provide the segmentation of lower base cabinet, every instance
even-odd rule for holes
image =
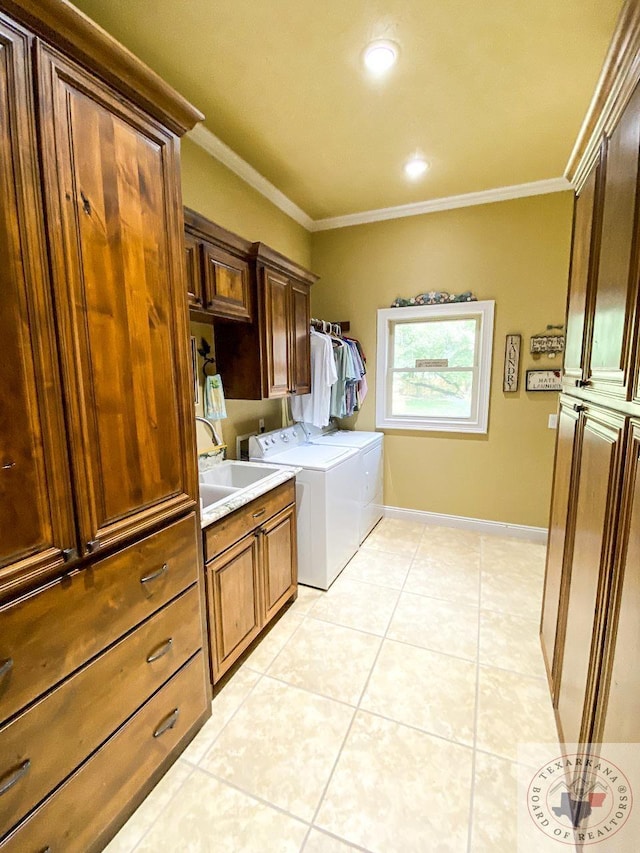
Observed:
[[[206,563],[206,573],[212,682],[216,683],[238,659],[285,604],[297,596],[297,549],[294,481],[289,481],[211,525],[204,532]]]

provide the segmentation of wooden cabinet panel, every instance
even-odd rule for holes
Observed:
[[[210,620],[213,637],[212,673],[214,682],[226,671],[258,634],[262,626],[259,597],[260,593],[258,535],[250,534],[229,549],[220,557],[207,565],[207,579]]]
[[[277,515],[262,527],[264,613],[264,620],[268,622],[294,593],[297,585],[297,549],[295,504]]]
[[[292,341],[290,357],[290,390],[297,394],[307,394],[311,392],[310,355],[310,291],[308,285],[291,281],[290,286],[291,315],[292,319]]]
[[[575,408],[580,406],[569,398],[562,398],[558,418],[554,472],[552,504],[549,525],[545,583],[541,628],[542,644],[548,670],[551,676],[552,694],[556,700],[556,674],[560,671],[564,642],[564,630],[573,541],[572,534],[575,504],[571,499],[574,485],[574,465],[576,454],[576,442],[579,415]]]
[[[183,262],[173,249],[182,245],[179,223],[178,189],[173,182],[177,153],[176,139],[78,68],[43,48],[39,55],[43,116],[53,116],[53,127],[43,122],[45,188],[52,234],[54,286],[62,330],[74,477],[83,552],[91,553],[104,544],[118,541],[195,504],[196,474],[192,450],[193,420],[185,389],[189,380]]]
[[[597,610],[608,581],[612,556],[611,552],[613,529],[617,511],[617,481],[620,469],[624,418],[588,407],[581,422],[582,434],[577,469],[579,473],[575,503],[575,530],[571,563],[562,667],[557,671],[558,687],[557,699],[558,713],[565,742],[579,742],[582,734],[588,740],[590,723],[590,696],[593,689],[593,677],[597,673],[599,644]]]
[[[611,605],[608,609],[608,640],[606,649],[603,684],[598,697],[595,741],[635,743],[640,741],[640,675],[638,667],[638,653],[640,643],[640,421],[633,422],[626,458],[622,509]]]
[[[265,380],[266,384],[264,396],[271,398],[286,396],[290,389],[289,351],[290,346],[289,295],[289,282],[284,276],[264,268],[261,273],[263,277],[263,288],[262,295],[264,307],[265,326],[264,341],[264,362],[266,370]]]
[[[27,765],[26,773],[0,797],[0,838],[17,824],[22,817],[83,762],[87,754],[95,750],[202,646],[200,599],[198,589],[194,587],[133,632],[0,730],[0,779],[7,780]]]
[[[590,326],[590,316],[587,310],[589,286],[591,281],[594,258],[598,243],[597,224],[594,220],[594,211],[596,200],[596,188],[599,183],[599,164],[595,164],[575,201],[570,274],[567,307],[566,342],[564,364],[564,383],[568,390],[583,381],[583,366],[586,360]]]
[[[79,667],[124,633],[149,616],[198,579],[195,515],[192,515],[137,543],[80,571],[75,571],[33,594],[0,608],[0,666],[6,670],[0,677],[0,720],[6,719]]]
[[[595,285],[592,341],[588,378],[593,389],[624,397],[628,383],[629,356],[635,326],[634,315],[636,310],[637,276],[634,269],[636,262],[634,255],[638,172],[640,149],[640,89],[637,88],[606,145],[602,226],[598,269]]]
[[[53,319],[43,244],[42,215],[31,99],[30,39],[0,14],[0,254],[2,261],[2,292],[0,302],[0,386],[2,393],[0,416],[0,584],[10,590],[60,566],[64,550],[76,548],[76,532],[70,492]]]
[[[195,308],[202,308],[204,301],[200,263],[199,242],[187,231],[184,236],[185,246],[185,268],[187,288],[187,297],[189,305]]]
[[[248,262],[206,242],[201,244],[205,282],[206,300],[204,308],[214,316],[229,319],[251,321],[252,312]]]
[[[185,740],[196,724],[206,714],[207,704],[206,676],[203,653],[198,653],[73,775],[3,842],[2,853],[20,853],[49,850],[53,853],[97,853],[102,850],[113,833],[158,779],[157,771]]]

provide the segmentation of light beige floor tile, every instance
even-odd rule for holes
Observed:
[[[397,590],[351,580],[344,578],[339,578],[322,598],[317,601],[310,613],[312,618],[331,622],[382,636],[385,633],[399,594]]]
[[[260,642],[255,649],[247,658],[244,665],[253,670],[264,673],[278,654],[302,623],[304,615],[294,612],[287,612]]]
[[[360,707],[364,709],[458,742],[473,746],[476,685],[476,663],[392,641],[385,640],[373,671]]]
[[[255,853],[271,850],[286,853],[299,853],[308,829],[307,825],[264,804],[196,769],[190,778],[137,849],[141,853],[158,853],[162,851],[186,851],[190,853]]]
[[[527,782],[531,771],[505,759],[477,752],[475,762],[471,851],[475,853],[558,853],[571,853],[572,848],[546,838],[531,820],[519,799],[522,795],[522,784]]]
[[[402,520],[385,518],[381,521],[367,538],[364,543],[365,547],[385,552],[413,555],[422,537],[423,525]]]
[[[274,661],[268,671],[269,675],[295,685],[350,704],[357,704],[380,646],[381,638],[327,622],[308,618]]]
[[[478,609],[467,605],[403,592],[397,606],[387,633],[388,638],[440,652],[474,660],[477,656],[478,634]]]
[[[130,818],[105,849],[105,853],[131,853],[146,833],[154,824],[157,819],[164,813],[172,799],[194,771],[193,767],[179,758],[170,768]]]
[[[514,571],[518,571],[533,575],[544,576],[546,553],[546,546],[538,543],[534,543],[523,540],[486,536],[482,540],[481,557],[483,569],[494,574],[508,574]]]
[[[311,832],[304,847],[304,853],[349,853],[349,851],[356,851],[360,849],[334,837],[326,834],[314,828]]]
[[[255,685],[262,675],[244,666],[237,671],[214,698],[212,704],[212,715],[180,757],[194,764],[198,764],[218,735]]]
[[[505,669],[540,678],[545,678],[545,670],[539,638],[539,622],[508,614],[489,611],[480,611],[480,663]]]
[[[282,683],[264,676],[223,731],[200,764],[205,769],[250,793],[260,797],[306,820],[312,819],[353,715],[353,708]]]
[[[324,591],[300,584],[298,586],[298,598],[291,606],[288,612],[298,615],[306,615],[312,608],[316,601],[324,595]]]
[[[557,744],[557,735],[548,687],[544,680],[492,668],[481,666],[479,674],[478,718],[477,727],[477,748],[514,761],[518,759],[518,744]],[[536,748],[535,756],[538,761],[539,754]]]
[[[468,561],[479,560],[481,543],[479,534],[470,531],[451,528],[426,526],[415,556],[420,559],[428,559],[442,561],[457,561],[464,560]]]
[[[466,851],[469,815],[472,750],[360,711],[357,715],[316,819],[317,825],[353,843],[381,853],[413,851]]]
[[[543,578],[522,572],[503,574],[492,574],[483,570],[481,574],[481,608],[514,615],[539,621],[541,609],[543,585]]]
[[[401,589],[411,565],[411,556],[406,554],[397,554],[380,551],[370,548],[361,548],[359,552],[354,556],[342,573],[341,577],[352,580],[390,587],[396,589]]]
[[[415,558],[413,562],[404,586],[404,591],[454,601],[462,602],[478,606],[480,590],[480,582],[479,559],[472,556],[466,559],[462,558],[456,561]]]

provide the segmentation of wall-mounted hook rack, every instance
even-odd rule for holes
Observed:
[[[201,344],[197,351],[198,353],[203,359],[202,371],[205,378],[209,376],[207,372],[207,367],[209,364],[213,365],[215,373],[216,362],[215,358],[210,356],[211,351],[211,347],[203,336],[201,339]]]

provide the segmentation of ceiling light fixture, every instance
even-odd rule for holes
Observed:
[[[368,45],[364,52],[364,61],[365,65],[370,72],[375,75],[380,76],[387,72],[396,62],[398,54],[398,46],[393,42],[386,40],[375,40]]]
[[[415,180],[425,174],[429,167],[429,163],[422,157],[418,155],[414,156],[405,163],[404,169],[406,176],[412,180]]]

